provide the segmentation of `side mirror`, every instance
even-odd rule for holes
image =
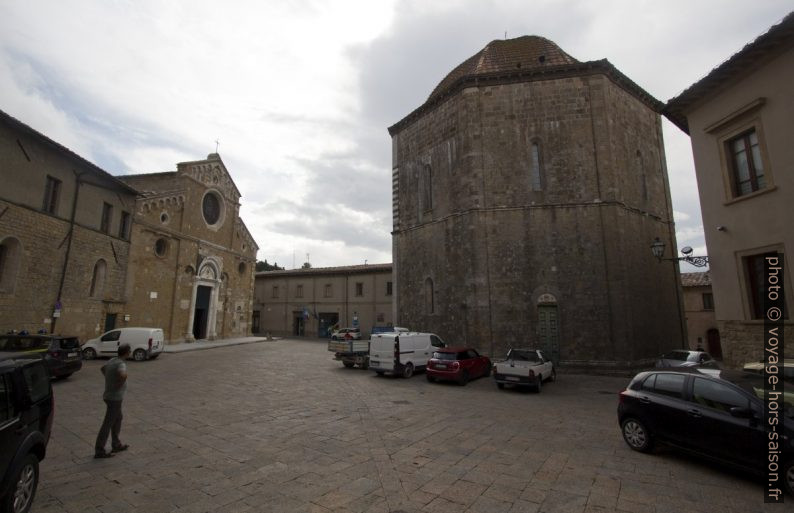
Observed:
[[[732,407],[730,410],[730,414],[735,417],[740,418],[752,418],[752,412],[750,408],[744,407]]]

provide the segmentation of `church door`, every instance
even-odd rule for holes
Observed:
[[[558,313],[556,304],[542,304],[538,306],[538,322],[539,348],[543,351],[547,358],[551,359],[556,367],[559,363],[560,356],[559,353],[558,330]]]
[[[195,306],[193,331],[193,335],[196,340],[207,338],[207,327],[209,316],[211,291],[212,293],[212,287],[203,285],[199,285],[197,288]]]

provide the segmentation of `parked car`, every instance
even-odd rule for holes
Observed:
[[[777,364],[782,374],[782,379],[790,383],[794,384],[794,359],[784,359],[782,364]],[[759,374],[764,374],[764,361],[759,362],[751,362],[747,363],[743,366],[743,370],[747,372],[751,372]]]
[[[704,351],[688,350],[674,350],[660,356],[655,363],[655,368],[688,367],[703,365],[714,368],[720,368],[719,364],[712,358],[710,354]]]
[[[25,359],[8,358],[0,360],[0,512],[25,513],[29,511],[33,502],[39,479],[39,462],[44,459],[53,421],[54,403],[49,373],[45,363],[39,359]]]
[[[410,331],[406,328],[393,326],[373,326],[370,335],[374,335],[382,333],[395,333],[406,332]]]
[[[117,355],[118,346],[123,343],[130,344],[132,358],[136,361],[141,361],[158,358],[164,347],[164,337],[162,329],[141,327],[126,327],[109,331],[94,339],[87,341],[82,348],[83,356],[87,361],[100,356],[112,357]]]
[[[533,387],[538,394],[542,389],[543,382],[547,380],[552,381],[556,380],[556,371],[552,361],[546,358],[542,351],[535,349],[523,349],[518,348],[509,350],[504,361],[496,362],[493,369],[495,382],[501,390],[506,384]]]
[[[82,368],[82,360],[79,339],[75,337],[55,335],[40,334],[32,335],[9,334],[0,336],[0,352],[4,357],[25,358],[41,358],[45,363],[52,378],[66,378]]]
[[[362,338],[361,333],[359,328],[343,328],[334,332],[331,337],[331,340],[343,340],[348,339],[359,340]]]
[[[428,363],[426,370],[426,377],[428,381],[433,382],[437,380],[454,381],[461,385],[466,385],[470,379],[491,376],[491,362],[489,358],[481,355],[473,348],[461,347],[447,347],[436,349]]]
[[[637,374],[619,396],[618,418],[624,439],[631,449],[643,452],[650,451],[656,442],[663,442],[706,458],[746,468],[756,472],[764,472],[768,463],[768,442],[763,401],[764,391],[763,376],[739,371],[690,368],[646,371]],[[789,494],[794,490],[794,387],[782,381],[782,418],[779,422],[780,458],[782,477]]]
[[[386,333],[374,335],[370,340],[370,354],[369,367],[379,375],[387,373],[409,378],[413,375],[415,370],[425,369],[431,356],[437,349],[447,347],[442,339],[436,335],[430,333],[403,332],[399,333]]]

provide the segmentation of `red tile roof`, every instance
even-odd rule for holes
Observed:
[[[681,273],[681,282],[683,287],[698,287],[711,286],[710,271],[705,272],[685,273]]]

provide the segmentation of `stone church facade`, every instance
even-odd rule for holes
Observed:
[[[167,341],[236,337],[250,335],[257,245],[239,216],[240,194],[218,154],[211,154],[203,160],[178,164],[175,172],[141,175],[113,176],[16,119],[0,111],[0,235],[0,329],[54,332],[78,336],[83,342],[113,328],[129,326],[162,327]]]
[[[118,176],[120,180],[139,191],[127,281],[128,312],[137,324],[162,327],[168,340],[187,340],[239,337],[249,335],[253,304],[253,291],[256,254],[258,247],[239,215],[240,194],[218,154],[211,154],[204,160],[179,163],[175,172]]]
[[[491,43],[447,75],[422,105],[389,129],[393,144],[393,244],[396,324],[437,333],[454,344],[470,345],[496,357],[510,347],[537,346],[545,349],[559,364],[572,368],[616,370],[641,366],[664,350],[683,346],[686,339],[677,262],[655,260],[649,247],[657,237],[672,249],[676,244],[659,113],[662,105],[606,61],[579,62],[544,37],[527,36]]]

